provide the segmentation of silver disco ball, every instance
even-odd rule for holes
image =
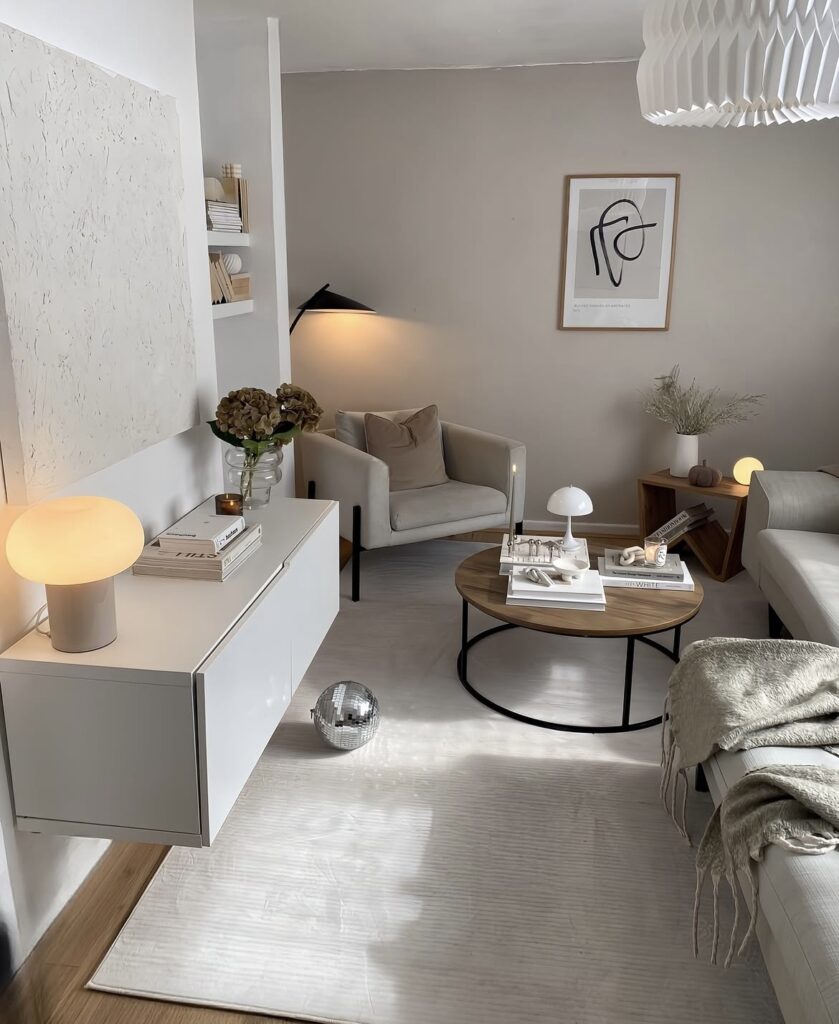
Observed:
[[[354,750],[366,744],[375,734],[380,722],[380,710],[378,700],[369,688],[357,682],[346,680],[329,685],[320,695],[311,713],[316,730],[327,744],[340,750]]]

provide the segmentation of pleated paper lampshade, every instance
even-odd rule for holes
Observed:
[[[638,66],[637,83],[642,115],[658,125],[689,126],[747,126],[816,120],[839,116],[839,0],[649,0],[643,19],[644,52]]]

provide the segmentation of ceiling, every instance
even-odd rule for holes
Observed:
[[[281,19],[282,69],[287,72],[342,70],[507,66],[629,60],[637,59],[642,51],[641,18],[644,0],[234,0],[210,0],[209,6],[234,8],[240,17],[245,9]]]

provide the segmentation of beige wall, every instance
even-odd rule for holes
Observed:
[[[839,459],[839,205],[839,125],[828,123],[764,129],[667,129],[648,126],[638,114],[633,63],[501,70],[330,73],[283,76],[290,295],[294,304],[328,280],[334,288],[376,307],[384,317],[306,316],[291,338],[294,379],[314,392],[331,416],[335,408],[399,408],[437,401],[444,417],[518,438],[528,445],[528,519],[547,520],[544,504],[552,488],[571,481],[592,493],[597,523],[635,522],[635,475],[668,464],[668,431],[638,412],[638,390],[677,362],[705,383],[767,394],[764,412],[752,423],[726,428],[702,441],[701,454],[727,472],[739,454],[756,454],[770,467],[808,467]],[[682,188],[670,332],[567,332],[556,330],[564,174],[637,172],[680,171]]]

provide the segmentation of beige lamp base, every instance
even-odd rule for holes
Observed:
[[[51,642],[53,647],[61,652],[80,653],[94,650],[107,646],[117,638],[113,577],[91,583],[72,585],[46,585]]]

